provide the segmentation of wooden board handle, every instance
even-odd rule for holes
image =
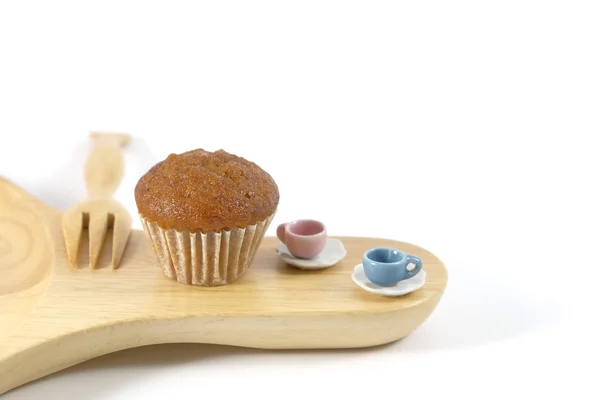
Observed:
[[[124,174],[124,159],[122,154],[120,148],[128,143],[132,137],[128,134],[97,132],[92,132],[90,136],[94,143],[94,147],[85,164],[85,181],[88,194],[90,198],[110,198],[119,186]]]

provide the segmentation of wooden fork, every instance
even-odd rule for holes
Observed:
[[[113,199],[113,194],[119,186],[124,174],[124,162],[120,148],[128,143],[132,137],[128,134],[116,133],[93,132],[89,135],[95,145],[85,164],[85,181],[88,194],[86,199],[69,210],[62,217],[62,229],[69,262],[72,267],[76,267],[80,240],[84,229],[87,228],[89,236],[89,265],[91,269],[95,269],[109,226],[113,231],[112,258],[111,262],[113,270],[118,267],[131,231],[132,221],[130,214],[120,203]]]

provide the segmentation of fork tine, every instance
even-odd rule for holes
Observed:
[[[128,213],[114,213],[113,232],[112,257],[112,268],[114,269],[118,268],[130,233],[132,222],[131,218]]]
[[[104,212],[96,212],[90,213],[88,229],[89,235],[89,256],[90,268],[94,269],[100,255],[106,234],[108,225],[108,213]]]
[[[66,213],[62,221],[62,227],[69,264],[73,267],[76,266],[79,247],[83,224],[83,214],[79,212]]]

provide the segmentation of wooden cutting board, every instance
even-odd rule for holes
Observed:
[[[368,347],[396,341],[411,333],[432,313],[446,288],[447,272],[441,261],[425,249],[406,243],[385,239],[353,237],[338,237],[347,249],[347,256],[335,266],[320,271],[303,271],[287,265],[275,254],[276,238],[268,236],[264,239],[250,268],[239,280],[229,285],[217,287],[195,287],[175,282],[165,277],[143,230],[133,230],[119,269],[110,269],[110,245],[106,245],[96,270],[90,270],[85,250],[81,252],[78,270],[69,267],[60,227],[61,212],[33,197],[14,184],[0,177],[0,394],[31,381],[98,356],[129,348],[153,344],[183,342],[208,343],[268,349],[311,349]],[[393,246],[421,258],[428,280],[421,289],[401,297],[387,298],[364,291],[352,281],[351,274],[366,249],[378,246]]]

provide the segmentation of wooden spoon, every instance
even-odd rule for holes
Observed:
[[[12,183],[0,177],[0,317],[0,394],[26,383],[92,358],[124,349],[152,344],[194,342],[268,349],[350,348],[374,346],[395,341],[411,333],[427,319],[438,303],[446,287],[447,273],[443,264],[432,254],[418,246],[386,239],[340,237],[347,250],[347,256],[336,265],[321,271],[302,271],[288,266],[275,254],[277,239],[271,236],[264,239],[249,270],[234,284],[209,288],[181,284],[166,277],[160,267],[146,235],[142,230],[133,230],[119,269],[112,269],[109,262],[99,262],[96,269],[70,267],[61,231],[61,213],[31,196]],[[428,280],[421,289],[401,297],[387,298],[367,292],[354,284],[350,275],[366,249],[377,246],[393,246],[421,258]],[[106,247],[99,260],[110,260],[110,252]]]

